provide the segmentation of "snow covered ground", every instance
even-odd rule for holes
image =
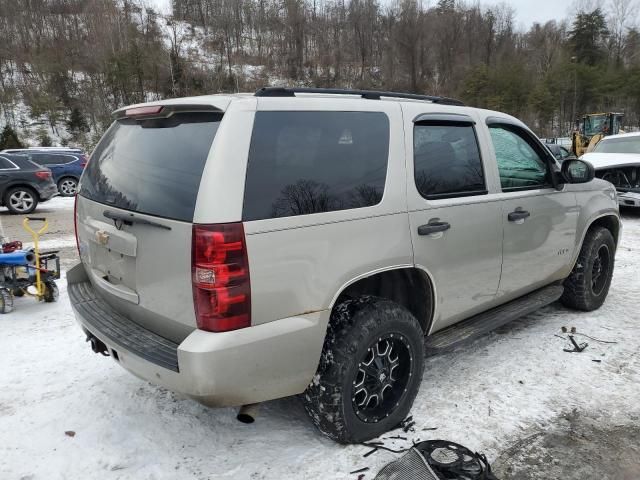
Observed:
[[[0,317],[0,478],[5,479],[219,479],[358,479],[348,472],[368,466],[365,479],[372,479],[380,467],[396,456],[381,451],[363,459],[369,447],[340,446],[321,436],[313,427],[296,397],[266,403],[255,425],[238,424],[235,409],[210,409],[133,377],[109,359],[94,355],[85,342],[68,305],[65,282],[60,280],[61,299],[57,304],[38,304],[29,298],[16,299],[16,312]],[[423,383],[412,412],[417,425],[406,441],[386,442],[400,447],[416,439],[445,438],[486,453],[490,460],[503,459],[529,438],[556,427],[563,417],[578,414],[589,416],[600,428],[617,427],[637,428],[640,423],[640,221],[640,214],[627,213],[613,282],[607,302],[600,310],[589,314],[573,312],[555,304],[452,352],[427,360]],[[618,342],[605,344],[580,336],[576,337],[590,345],[583,353],[563,353],[569,342],[559,337],[562,325],[599,339]],[[554,463],[562,470],[563,458],[551,458],[542,451],[536,469]],[[560,479],[603,478],[589,475],[573,476],[567,469]]]

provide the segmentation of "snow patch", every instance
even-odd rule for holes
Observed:
[[[69,307],[65,281],[59,280],[60,300],[55,304],[38,303],[29,298],[16,298],[14,313],[0,316],[0,385],[7,387],[0,390],[0,478],[86,479],[88,475],[106,480],[123,478],[238,479],[276,478],[281,479],[319,478],[354,479],[348,472],[368,465],[367,479],[397,455],[382,451],[363,459],[368,447],[339,445],[317,433],[297,397],[266,402],[256,423],[246,426],[235,421],[236,409],[211,409],[133,377],[114,361],[91,353]],[[574,312],[555,304],[513,323],[468,345],[441,356],[427,358],[423,382],[412,412],[416,425],[407,442],[386,440],[387,445],[408,446],[411,440],[445,438],[485,453],[492,460],[531,428],[545,428],[568,411],[594,412],[611,425],[637,424],[640,413],[640,324],[637,317],[640,310],[640,216],[626,217],[609,298],[601,309],[592,313]],[[564,326],[575,326],[577,331],[618,344],[604,344],[588,339],[589,347],[582,353],[563,353],[567,341],[554,336]],[[75,437],[65,436],[65,431],[76,431]]]

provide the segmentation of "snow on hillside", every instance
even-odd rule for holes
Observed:
[[[35,116],[25,102],[21,92],[23,86],[29,82],[26,74],[20,70],[14,62],[8,61],[0,69],[0,74],[5,88],[15,90],[15,95],[12,101],[5,98],[3,104],[2,115],[0,115],[0,131],[7,124],[11,125],[17,132],[20,140],[26,147],[40,146],[41,142],[39,137],[44,133],[50,138],[52,146],[62,146],[66,144],[70,136],[66,123],[67,118],[61,118],[52,125],[44,114]],[[73,78],[80,82],[83,78],[82,72],[75,72]],[[29,71],[29,65],[25,64],[23,68]]]
[[[42,146],[41,138],[45,135],[49,137],[52,146],[63,146],[73,142],[71,133],[67,127],[69,112],[60,110],[58,119],[51,123],[46,114],[34,114],[25,101],[22,91],[30,83],[29,74],[30,64],[23,64],[20,69],[14,62],[6,61],[0,72],[4,86],[14,92],[13,100],[4,100],[0,122],[0,131],[7,123],[17,131],[19,139],[27,146]],[[158,22],[162,33],[162,39],[167,50],[177,49],[183,62],[187,63],[191,68],[211,72],[221,67],[228,72],[227,59],[211,49],[210,42],[202,27],[193,26],[187,22],[170,20],[170,15],[159,16]],[[285,79],[280,78],[272,74],[266,75],[264,65],[234,64],[230,66],[233,74],[255,84],[280,85],[287,83]],[[101,132],[96,132],[94,127],[85,136],[85,145],[75,145],[91,149]],[[78,85],[87,80],[83,71],[68,72],[75,84]],[[153,91],[145,91],[146,102],[163,98],[159,93]]]

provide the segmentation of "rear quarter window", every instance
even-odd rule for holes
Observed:
[[[0,169],[4,170],[11,169],[16,169],[16,167],[8,158],[0,156]]]
[[[247,221],[310,214],[365,207],[378,204],[382,200],[386,178],[389,150],[389,120],[385,113],[377,112],[304,112],[278,111],[256,113],[249,156],[244,198],[243,220]]]

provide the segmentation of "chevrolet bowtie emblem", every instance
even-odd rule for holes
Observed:
[[[95,234],[96,239],[98,243],[102,245],[106,245],[108,242],[109,238],[109,234],[102,230],[98,230]]]

